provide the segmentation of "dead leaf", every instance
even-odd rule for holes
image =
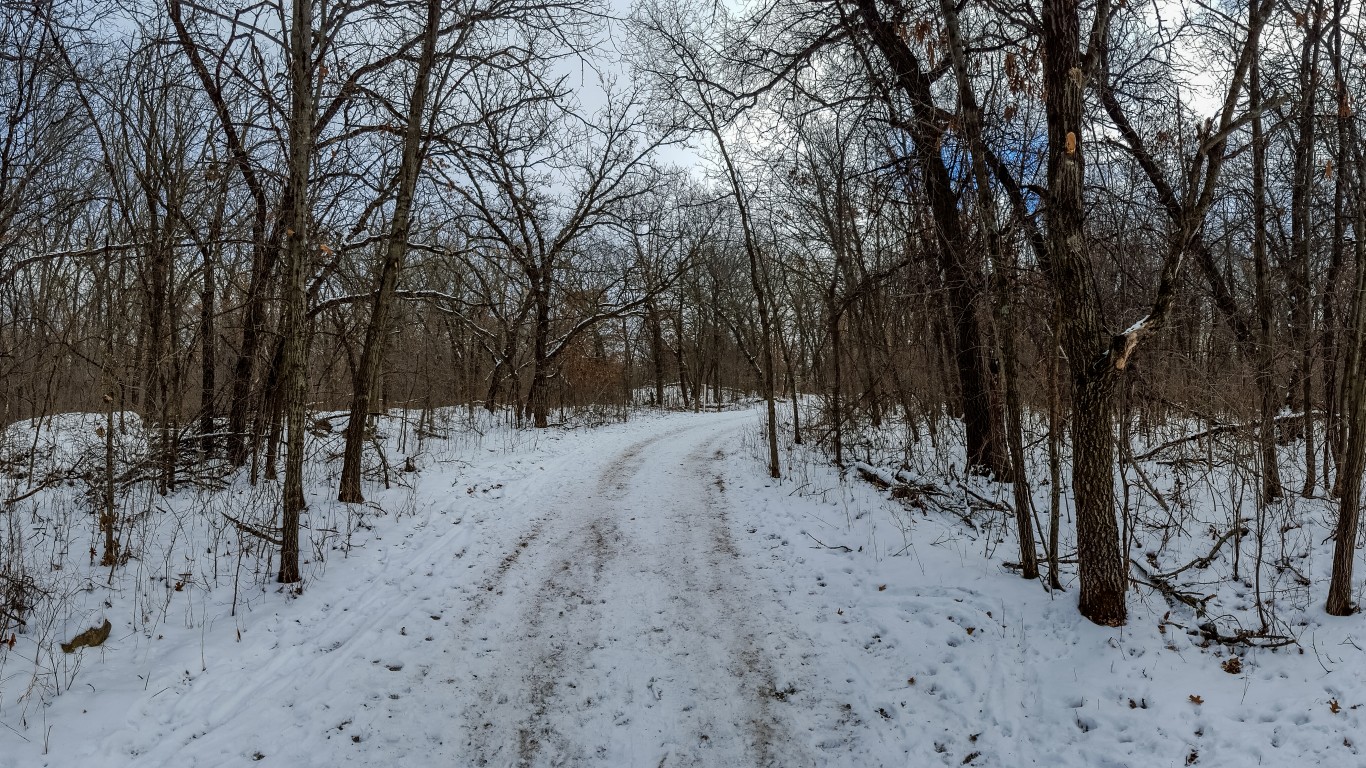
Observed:
[[[1336,699],[1331,699],[1329,702],[1329,706],[1330,710],[1333,714],[1337,714],[1341,712],[1341,707],[1339,703]]]
[[[1200,705],[1204,703],[1202,697],[1198,695],[1193,694],[1188,697],[1190,702],[1196,705]]]

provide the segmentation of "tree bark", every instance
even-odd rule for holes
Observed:
[[[533,372],[527,402],[535,428],[548,428],[550,365],[549,355],[551,284],[553,263],[546,257],[529,273],[534,299],[533,350]]]
[[[279,582],[286,584],[300,582],[299,555],[299,524],[304,507],[303,474],[307,372],[306,317],[306,267],[308,263],[309,222],[308,189],[313,140],[312,132],[314,105],[312,69],[313,0],[292,0],[290,30],[290,68],[291,106],[289,129],[288,177],[289,195],[293,202],[286,236],[287,258],[283,291],[285,302],[284,345],[282,390],[288,438],[281,524]]]
[[[998,213],[986,160],[980,111],[969,75],[956,4],[951,0],[941,0],[940,4],[958,86],[960,112],[963,130],[969,144],[982,233],[993,268],[994,298],[997,325],[996,332],[1001,355],[1001,367],[1006,399],[1006,420],[1005,429],[1010,457],[1011,471],[1007,477],[997,475],[999,480],[1011,480],[1023,579],[1036,579],[1039,575],[1036,548],[1033,533],[1032,504],[1024,461],[1021,406],[1016,378],[1013,306],[1014,301],[1007,273],[1007,264],[1013,269],[1014,257],[1008,254],[998,229]]]
[[[973,252],[960,217],[957,198],[942,147],[943,128],[940,112],[933,100],[930,78],[891,20],[883,18],[874,0],[857,0],[858,11],[871,40],[893,70],[896,84],[910,102],[913,117],[905,127],[912,136],[915,159],[934,221],[936,249],[946,291],[953,329],[952,352],[960,386],[968,471],[1007,477],[1010,467],[1001,444],[1002,415],[996,406],[985,356],[987,348],[976,303],[984,291],[980,264],[970,259]]]
[[[1261,457],[1261,493],[1263,503],[1280,498],[1283,494],[1276,449],[1274,420],[1279,406],[1274,377],[1274,331],[1272,302],[1267,261],[1266,148],[1260,115],[1252,123],[1253,248],[1258,336],[1256,346],[1255,375],[1260,398],[1260,423],[1258,440]],[[1249,97],[1254,110],[1261,104],[1260,67],[1255,59],[1250,76]],[[1249,0],[1254,7],[1259,0]]]
[[[408,109],[399,175],[398,189],[390,232],[379,276],[379,283],[353,383],[353,397],[345,437],[342,471],[339,486],[339,501],[353,503],[364,502],[361,486],[362,455],[366,425],[371,409],[370,404],[388,325],[389,313],[398,278],[405,262],[414,196],[422,159],[421,144],[430,80],[436,57],[436,44],[441,11],[441,0],[427,0],[427,11],[421,51]]]
[[[665,403],[665,374],[662,326],[656,301],[649,301],[646,306],[646,318],[649,329],[651,341],[651,350],[654,380],[654,404],[656,408],[664,409]]]
[[[1084,230],[1084,153],[1082,144],[1083,88],[1087,77],[1082,62],[1078,0],[1044,0],[1042,11],[1044,35],[1044,84],[1047,107],[1048,151],[1047,262],[1044,269],[1053,285],[1061,321],[1062,340],[1070,371],[1072,401],[1073,493],[1076,512],[1080,586],[1079,611],[1099,625],[1120,626],[1126,622],[1127,561],[1120,545],[1115,511],[1114,466],[1114,440],[1111,407],[1117,371],[1102,321]],[[1102,0],[1096,11],[1098,29],[1092,36],[1103,47],[1108,2]]]
[[[1336,527],[1333,565],[1326,607],[1329,615],[1346,616],[1358,610],[1352,601],[1352,583],[1360,510],[1362,476],[1366,468],[1366,348],[1366,273],[1366,245],[1359,239],[1355,243],[1357,272],[1352,311],[1351,335],[1348,355],[1347,374],[1344,378],[1344,399],[1342,431],[1346,434],[1344,460],[1338,475],[1341,488],[1339,516]],[[1366,225],[1366,208],[1361,201],[1357,201],[1357,225]]]

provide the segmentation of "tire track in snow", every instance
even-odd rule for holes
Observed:
[[[394,728],[392,718],[425,698],[429,710],[441,711],[460,672],[459,662],[432,652],[445,645],[434,640],[501,593],[503,580],[526,549],[515,543],[536,541],[549,519],[542,497],[584,466],[583,456],[562,455],[530,463],[545,470],[545,480],[520,476],[495,508],[466,505],[458,495],[453,503],[441,475],[424,478],[422,496],[431,499],[424,519],[407,531],[387,532],[365,543],[371,555],[351,561],[368,573],[360,588],[338,594],[326,580],[308,586],[301,604],[315,603],[316,624],[297,623],[310,611],[279,611],[243,636],[240,658],[217,661],[210,673],[176,678],[174,670],[163,670],[155,677],[166,689],[211,703],[193,708],[190,718],[166,712],[156,701],[142,702],[129,710],[128,726],[91,748],[164,765],[219,765],[224,758],[201,747],[203,734],[253,730],[262,707],[274,713],[275,722],[305,729],[320,719],[339,741],[364,733],[351,758],[362,761],[377,748],[398,756],[407,751],[449,751],[431,742],[434,734],[415,724]],[[501,537],[513,536],[511,542],[484,541],[488,545],[507,545],[508,555],[470,585],[473,596],[461,600],[460,592],[443,594],[429,589],[435,570],[454,567],[467,549],[466,529],[451,529],[459,521],[482,530],[481,518],[493,514],[526,521],[492,528]],[[320,681],[314,696],[301,695],[300,680]],[[266,754],[283,749],[265,739]],[[243,738],[245,750],[262,734]],[[154,729],[139,725],[155,720]],[[412,636],[397,639],[408,629]]]
[[[623,450],[597,476],[560,484],[560,492],[546,502],[555,507],[536,543],[507,569],[504,594],[491,597],[484,614],[471,625],[466,645],[478,694],[466,705],[467,746],[479,765],[807,765],[815,763],[788,733],[781,710],[793,689],[780,690],[763,639],[774,632],[792,633],[765,616],[764,598],[749,587],[750,576],[731,537],[723,486],[712,464],[716,445],[750,419],[711,419],[634,443]]]
[[[519,682],[526,699],[512,712],[506,711],[515,703],[504,689],[506,674],[516,670],[504,668],[486,681],[465,719],[473,734],[469,744],[479,765],[487,765],[503,756],[514,741],[516,746],[515,765],[530,765],[545,740],[556,740],[555,748],[564,753],[572,748],[545,722],[559,687],[558,682],[570,660],[581,660],[586,637],[575,638],[573,633],[547,625],[545,618],[553,609],[556,620],[586,608],[592,615],[588,623],[597,623],[601,613],[589,595],[615,553],[611,545],[621,536],[614,520],[600,516],[583,525],[581,517],[550,514],[539,520],[521,546],[504,559],[494,579],[477,598],[465,623],[478,623],[477,631],[504,626],[491,603],[504,596],[503,585],[520,561],[531,563],[548,555],[541,551],[551,547],[552,563],[542,568],[535,578],[534,596],[517,610],[514,625],[525,630],[524,637],[511,641],[518,651],[512,660],[514,668],[519,662],[525,670]],[[605,500],[619,495],[627,479],[640,467],[635,460],[645,449],[663,439],[668,433],[637,441],[613,457],[599,474],[594,493],[582,494],[585,501],[601,496]],[[586,486],[593,473],[585,473],[575,482],[569,483],[571,493]],[[516,734],[504,733],[500,726],[516,721]],[[547,524],[554,529],[555,535],[544,537]],[[480,710],[492,703],[496,715]],[[509,599],[516,601],[522,591],[516,591]],[[478,637],[487,643],[489,634]]]

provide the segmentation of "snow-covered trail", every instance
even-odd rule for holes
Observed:
[[[784,647],[793,628],[778,620],[773,602],[755,588],[755,580],[732,540],[724,482],[715,465],[753,415],[741,414],[670,423],[671,428],[570,470],[575,477],[549,486],[539,501],[548,514],[519,544],[524,552],[502,572],[459,636],[473,685],[461,686],[466,744],[477,764],[510,765],[802,765],[816,762],[792,736],[784,711],[787,692],[778,687],[769,650],[776,636]]]
[[[367,488],[372,500],[346,551],[308,552],[307,580],[298,596],[269,582],[269,565],[235,597],[231,582],[160,583],[180,562],[151,569],[152,590],[126,582],[95,594],[103,608],[70,624],[80,630],[106,615],[115,628],[104,646],[58,655],[44,682],[64,691],[46,704],[0,701],[0,768],[208,768],[220,766],[595,766],[628,768],[666,766],[1056,766],[1123,768],[1313,764],[1365,766],[1357,741],[1366,724],[1360,623],[1304,611],[1299,648],[1267,649],[1203,647],[1194,621],[1156,596],[1135,590],[1129,627],[1090,626],[1076,611],[1073,591],[1051,595],[1006,568],[1012,545],[999,522],[982,528],[925,507],[899,503],[868,483],[846,482],[821,460],[785,446],[784,480],[765,478],[756,411],[698,414],[636,414],[629,422],[590,429],[516,430],[467,424],[418,450],[419,473],[405,473],[392,489]],[[309,521],[360,521],[359,510],[332,503],[332,480],[319,463]],[[0,678],[11,692],[27,675],[12,655]],[[245,505],[251,498],[232,488],[214,503]]]
[[[414,488],[380,502],[408,510],[401,519],[386,518],[348,559],[335,552],[298,598],[285,599],[273,590],[244,598],[234,619],[228,592],[177,595],[164,621],[164,636],[116,630],[107,647],[84,657],[81,685],[44,710],[49,743],[28,740],[23,755],[0,755],[0,766],[414,765],[797,766],[841,763],[855,741],[832,700],[815,700],[810,674],[819,645],[789,618],[790,577],[739,521],[769,489],[760,481],[734,499],[726,485],[745,440],[754,435],[755,413],[744,412],[650,416],[598,430],[550,433],[507,453],[491,447],[437,461],[414,479]],[[313,504],[326,505],[329,488],[318,486]]]

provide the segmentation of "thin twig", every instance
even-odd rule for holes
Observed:
[[[814,541],[822,548],[845,552],[848,553],[854,551],[847,546],[841,545],[832,546],[824,543],[807,532],[802,532]]]

